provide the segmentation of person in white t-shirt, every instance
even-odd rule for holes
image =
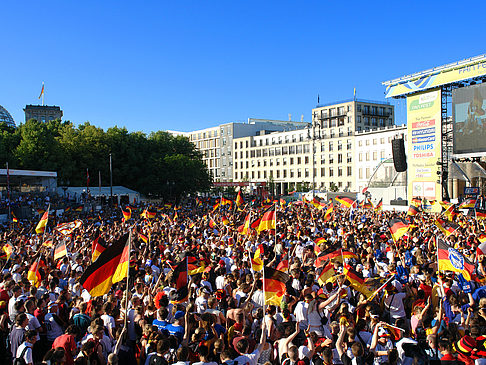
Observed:
[[[257,347],[252,353],[247,353],[249,346],[249,341],[245,338],[241,338],[236,344],[236,350],[241,355],[237,357],[233,360],[239,364],[237,365],[257,365],[258,360],[260,356],[261,352],[265,346],[266,342],[266,330],[265,321],[262,321],[262,333],[259,345]]]
[[[114,329],[116,325],[115,323],[115,319],[111,316],[112,306],[112,302],[108,302],[103,305],[103,310],[104,314],[100,317],[103,321],[104,326],[108,331],[108,333],[111,339],[115,338],[114,337]]]
[[[37,332],[33,330],[28,330],[25,334],[25,342],[22,343],[18,348],[16,354],[16,359],[18,359],[23,358],[26,364],[29,365],[33,365],[33,345],[36,343],[37,339]]]
[[[56,302],[50,302],[48,306],[49,311],[45,316],[44,321],[46,329],[47,340],[51,343],[58,337],[64,334],[61,319],[57,316],[58,306]]]

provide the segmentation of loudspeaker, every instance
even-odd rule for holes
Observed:
[[[396,171],[399,172],[403,172],[407,170],[407,165],[405,151],[404,143],[404,139],[402,138],[398,138],[400,139],[393,139],[392,142],[392,149],[394,166]]]

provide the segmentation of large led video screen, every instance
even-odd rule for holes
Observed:
[[[456,155],[462,155],[466,154],[471,155],[477,154],[482,155],[486,154],[486,84],[476,85],[453,90],[453,118],[454,122],[453,137],[453,153]]]

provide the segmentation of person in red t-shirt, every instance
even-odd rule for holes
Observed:
[[[62,347],[65,351],[66,361],[66,365],[74,365],[74,357],[77,351],[76,338],[77,334],[78,336],[79,331],[78,327],[74,325],[70,325],[66,330],[65,334],[58,337],[54,340],[52,347],[54,349],[58,347]]]

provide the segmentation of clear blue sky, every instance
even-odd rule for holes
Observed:
[[[87,121],[104,128],[116,125],[146,132],[163,129],[190,131],[230,121],[244,121],[249,117],[287,120],[289,112],[298,121],[302,113],[308,122],[319,93],[321,103],[351,98],[355,86],[359,98],[384,100],[381,82],[432,67],[485,53],[484,24],[476,15],[486,13],[486,2],[460,3],[453,1],[190,1],[65,1],[11,1],[2,3],[0,104],[10,111],[17,123],[24,121],[23,107],[27,104],[37,104],[42,81],[46,84],[46,104],[61,105],[66,119],[78,124]]]

